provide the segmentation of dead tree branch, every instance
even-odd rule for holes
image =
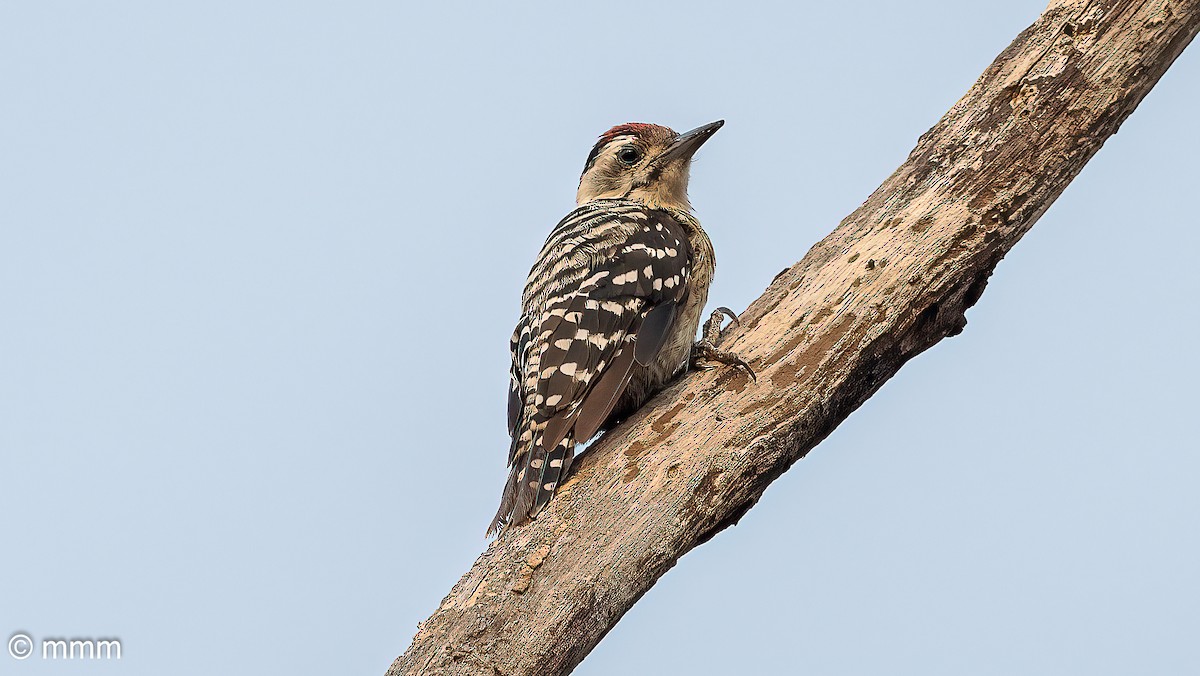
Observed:
[[[687,552],[743,517],[770,483],[817,444],[913,356],[965,328],[964,312],[978,301],[995,266],[1037,220],[1146,95],[1200,28],[1200,0],[1053,0],[1043,15],[996,58],[966,95],[921,139],[905,163],[832,233],[776,279],[743,315],[742,326],[723,343],[749,359],[760,373],[755,384],[733,369],[688,375],[595,445],[545,513],[528,527],[510,530],[484,552],[420,629],[408,651],[394,662],[388,674],[492,674],[545,676],[570,672],[644,593]]]

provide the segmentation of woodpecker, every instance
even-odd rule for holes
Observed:
[[[692,155],[724,124],[719,120],[682,134],[660,125],[633,123],[619,125],[602,134],[586,159],[576,198],[577,206],[551,232],[531,269],[522,298],[522,312],[510,342],[512,360],[508,412],[510,474],[488,534],[530,521],[545,507],[569,469],[575,446],[638,408],[690,364],[709,369],[708,360],[737,365],[753,372],[736,354],[716,349],[724,314],[736,322],[733,312],[720,307],[706,324],[702,341],[694,342],[714,271],[715,257],[711,241],[692,212],[686,192]]]

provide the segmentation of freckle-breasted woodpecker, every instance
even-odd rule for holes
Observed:
[[[686,193],[690,166],[694,152],[724,124],[718,121],[681,134],[659,125],[632,123],[614,127],[601,136],[587,158],[577,193],[577,207],[552,230],[529,274],[522,300],[522,313],[511,340],[512,358],[508,421],[512,442],[509,454],[510,474],[489,533],[530,521],[549,501],[569,468],[576,442],[585,442],[609,424],[634,411],[697,358],[748,366],[733,354],[717,350],[714,343],[721,330],[721,314],[734,315],[721,307],[706,324],[703,340],[693,344],[714,272],[714,251],[709,238],[692,213]]]

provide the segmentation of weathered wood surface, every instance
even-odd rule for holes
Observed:
[[[978,300],[995,265],[1039,218],[1153,86],[1200,28],[1200,0],[1075,1],[1056,1],[999,56],[964,97],[919,142],[905,163],[832,233],[774,281],[722,343],[749,359],[760,373],[756,384],[731,368],[686,376],[594,446],[548,509],[531,526],[507,532],[486,550],[420,629],[408,651],[394,662],[388,674],[563,674],[572,670],[641,596],[684,554],[743,516],[770,483],[818,443],[913,356],[965,327],[964,312]]]

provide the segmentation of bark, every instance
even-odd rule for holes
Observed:
[[[1149,91],[1200,28],[1200,0],[1056,1],[990,65],[968,93],[921,139],[904,164],[829,236],[814,246],[802,260],[780,274],[721,343],[754,363],[759,375],[755,384],[732,367],[687,375],[594,445],[545,511],[528,527],[509,530],[485,551],[418,631],[408,651],[394,662],[388,674],[560,674],[570,672],[628,610],[685,553],[736,522],[755,504],[766,487],[826,436],[913,356],[965,328],[964,312],[979,299],[995,266],[1044,212]]]

